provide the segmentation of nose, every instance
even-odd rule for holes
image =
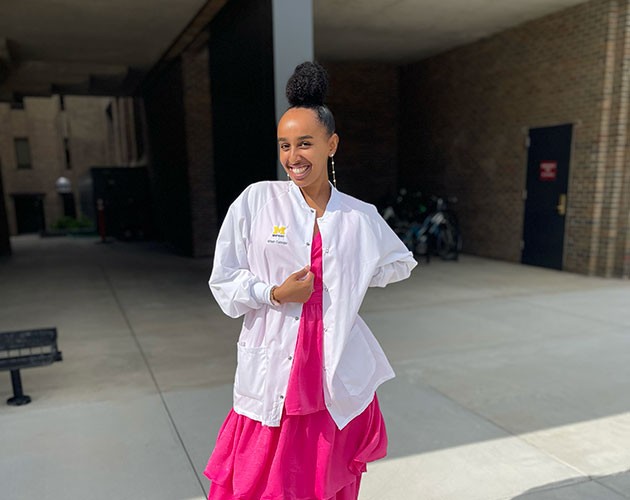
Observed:
[[[289,152],[288,158],[289,164],[291,164],[296,163],[296,162],[300,157],[299,150],[296,148],[291,148]]]

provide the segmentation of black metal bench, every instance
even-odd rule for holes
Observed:
[[[28,404],[32,399],[27,395],[23,394],[21,380],[20,369],[48,365],[62,360],[62,352],[57,349],[57,328],[46,328],[41,329],[6,332],[0,332],[0,371],[10,370],[14,396],[6,401],[11,405],[21,405]]]

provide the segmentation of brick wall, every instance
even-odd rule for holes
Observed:
[[[571,271],[604,275],[621,275],[627,250],[628,200],[622,196],[628,185],[628,171],[625,160],[628,144],[626,137],[628,74],[622,70],[628,56],[627,1],[595,0],[514,28],[480,41],[401,68],[400,184],[423,186],[424,190],[443,191],[459,196],[458,210],[465,239],[465,252],[519,262],[524,212],[523,192],[527,165],[526,134],[529,128],[573,123],[574,130],[565,236],[564,268]]]
[[[630,2],[626,0],[610,2],[609,11],[610,26],[606,49],[610,70],[610,95],[605,94],[605,102],[610,105],[609,124],[607,132],[608,153],[607,160],[602,166],[599,183],[603,188],[601,196],[596,193],[596,202],[602,203],[600,229],[593,238],[593,252],[591,264],[597,274],[608,276],[619,276],[630,277],[630,239],[628,231],[630,224],[630,202],[628,190],[630,189],[630,170],[628,166],[629,152],[628,123],[630,103]]]
[[[60,122],[59,98],[24,98],[24,109],[11,109],[5,103],[5,129],[2,142],[5,191],[9,226],[11,234],[17,234],[17,226],[14,202],[11,194],[43,194],[45,221],[47,228],[62,215],[62,203],[54,189],[56,179],[64,173],[65,168],[62,162],[63,135]],[[17,169],[17,160],[15,156],[14,138],[28,138],[31,158],[31,169]]]
[[[98,166],[128,166],[128,162],[121,162],[111,156],[108,141],[108,122],[106,110],[109,105],[116,102],[116,99],[105,97],[79,96],[65,96],[65,110],[60,118],[60,127],[65,128],[68,139],[71,165],[71,170],[65,169],[65,155],[62,143],[61,152],[64,175],[70,179],[75,189],[75,197],[78,211],[80,210],[78,188],[81,179],[88,174],[91,167]]]
[[[399,102],[398,95],[398,67],[394,64],[331,62],[322,63],[329,73],[330,83],[330,92],[328,104],[335,117],[340,143],[335,159],[338,188],[342,191],[369,202],[374,202],[395,192],[397,187]]]
[[[91,166],[108,164],[105,108],[113,99],[102,97],[65,97],[65,110],[61,109],[59,96],[24,98],[24,109],[11,109],[8,103],[0,103],[0,149],[1,165],[4,181],[5,203],[10,234],[17,234],[16,217],[12,195],[39,193],[43,194],[45,220],[48,230],[63,213],[62,201],[55,189],[55,182],[60,175],[69,178],[72,182],[77,209],[80,210],[78,186],[80,178],[87,173]],[[14,138],[24,137],[29,140],[32,169],[17,169]],[[66,169],[64,138],[68,138],[72,169]]]
[[[218,221],[214,169],[211,102],[209,71],[209,55],[207,45],[203,44],[200,49],[188,51],[182,55],[182,62],[186,136],[188,155],[188,174],[192,223],[193,257],[213,255],[218,231]]]

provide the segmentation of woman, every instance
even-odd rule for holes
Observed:
[[[220,231],[209,285],[222,310],[231,317],[245,316],[237,347],[237,368],[234,387],[234,405],[219,432],[217,442],[204,473],[212,481],[209,499],[286,500],[356,500],[366,463],[386,456],[387,434],[374,390],[395,375],[376,339],[358,315],[359,306],[369,286],[382,286],[408,277],[416,261],[372,206],[339,192],[328,180],[328,158],[332,162],[339,143],[331,111],[323,104],[328,84],[326,71],[316,63],[299,64],[286,86],[290,106],[278,125],[279,158],[290,180],[261,182],[249,186],[230,207]]]

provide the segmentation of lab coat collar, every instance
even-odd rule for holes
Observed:
[[[338,210],[340,202],[340,195],[339,191],[338,191],[329,180],[329,184],[331,188],[331,195],[329,199],[324,213],[321,218],[325,218],[332,212]],[[289,180],[289,189],[292,194],[295,198],[300,206],[309,211],[311,208],[307,203],[299,187],[291,180]]]

